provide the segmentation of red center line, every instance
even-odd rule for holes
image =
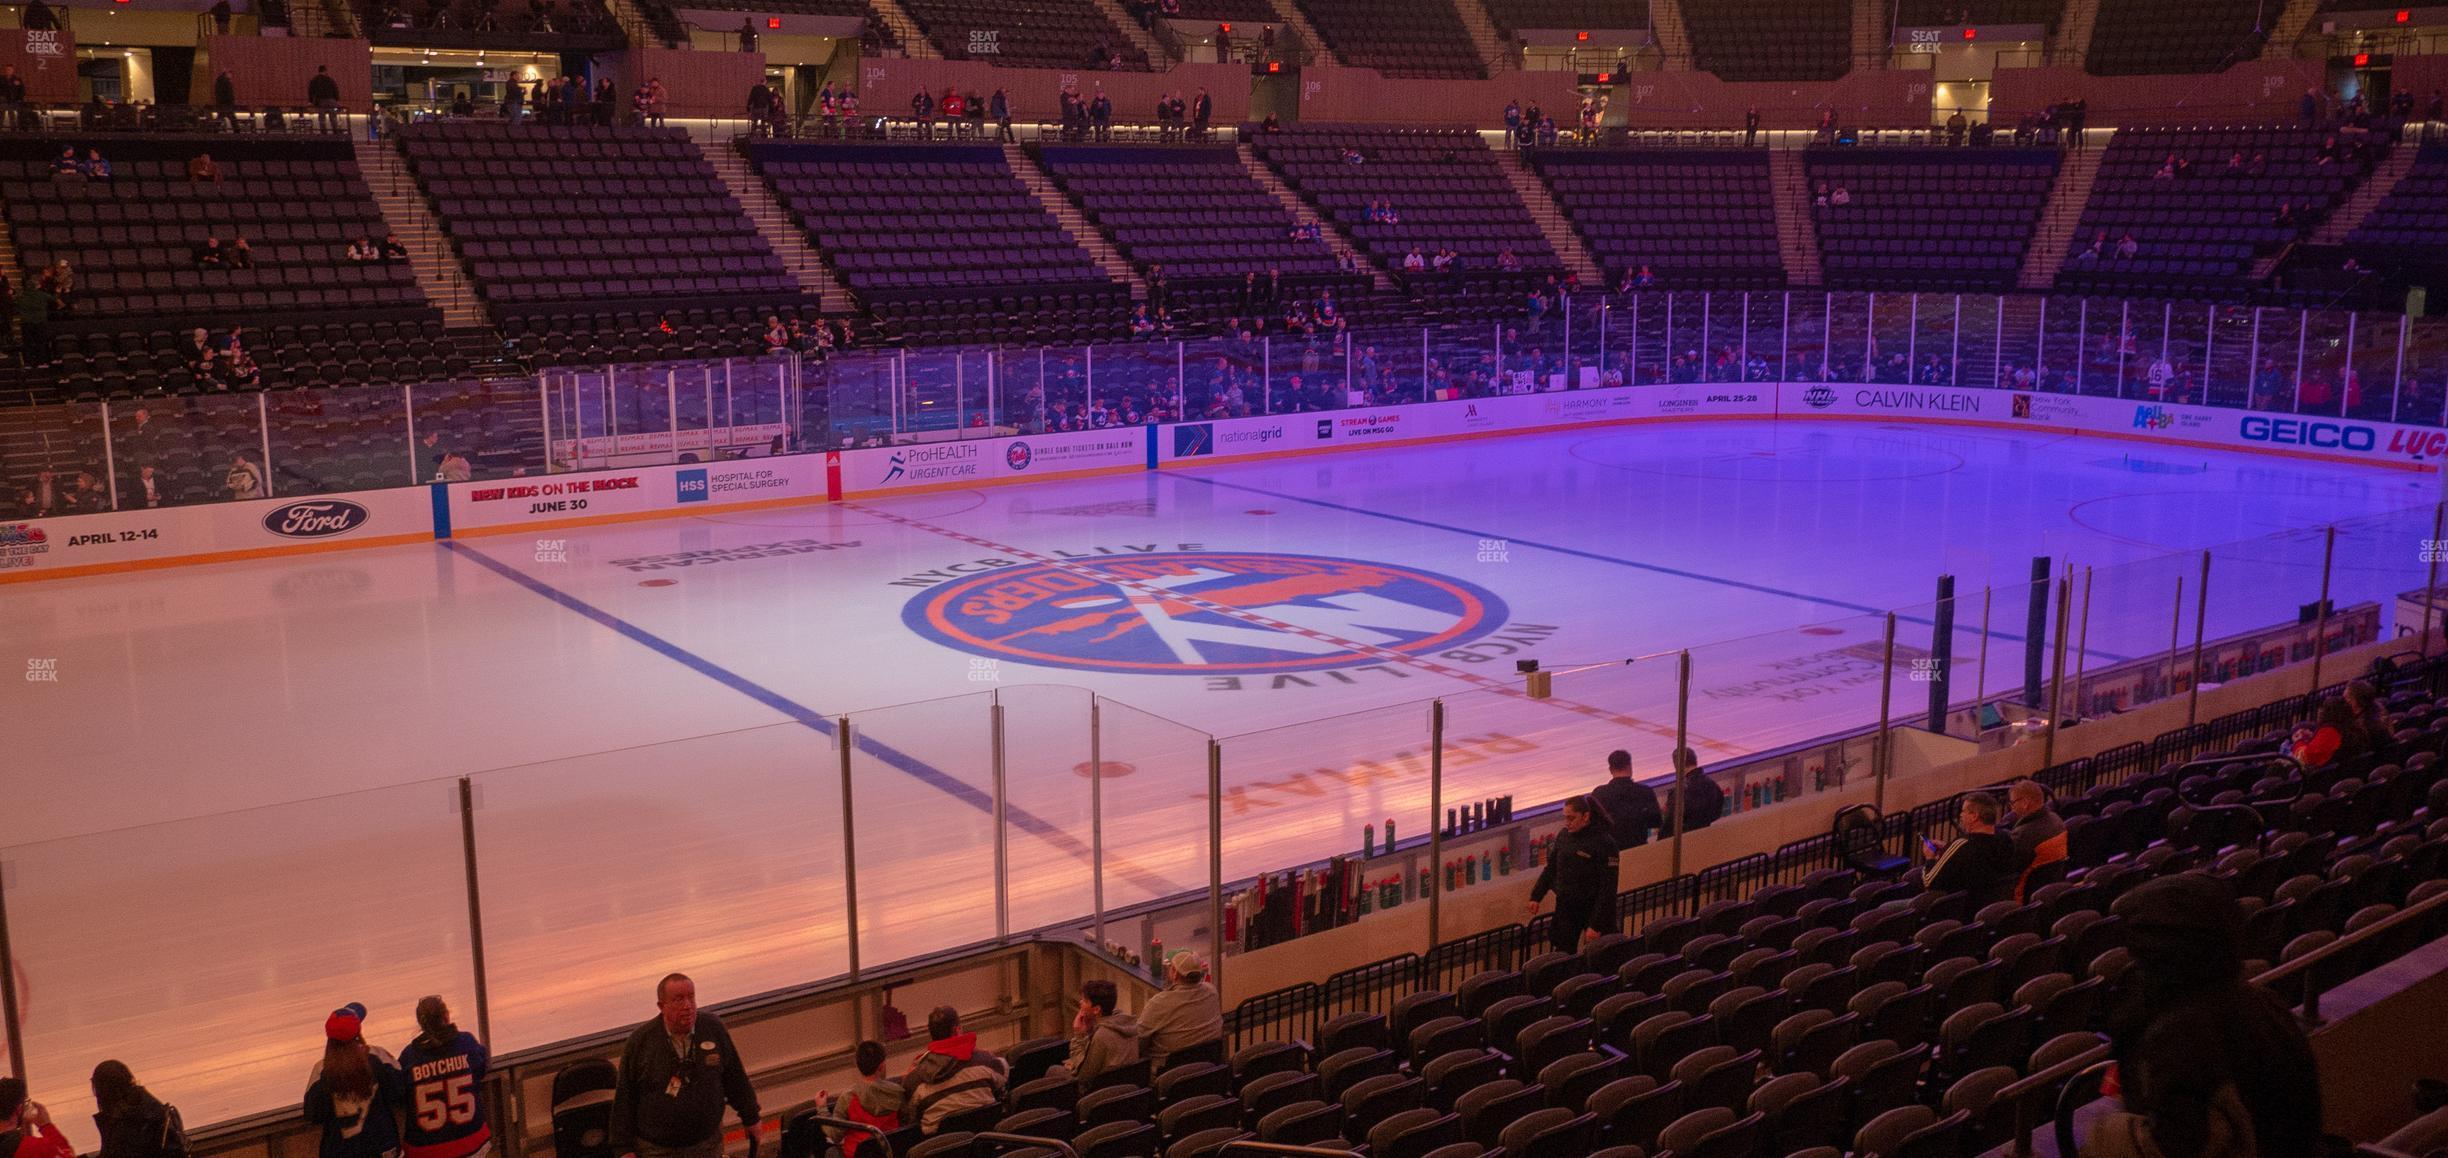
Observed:
[[[1439,675],[1512,698],[1538,703],[1668,739],[1675,738],[1675,728],[1562,697],[1534,701],[1523,688],[1426,658],[1290,624],[1244,609],[1217,603],[1180,591],[1097,573],[1073,561],[1045,555],[975,535],[856,503],[842,505],[896,523],[1134,591],[1162,600],[1182,603],[1216,615],[1335,644],[1379,660]],[[1730,756],[1745,755],[1745,751],[1730,743],[1693,735],[1686,740],[1692,747]]]

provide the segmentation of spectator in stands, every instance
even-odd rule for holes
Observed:
[[[380,260],[381,254],[370,238],[360,236],[345,249],[344,257],[349,263],[364,264]]]
[[[1221,1039],[1223,1026],[1220,998],[1214,986],[1207,982],[1205,966],[1191,950],[1177,950],[1164,961],[1166,986],[1143,1004],[1139,1017],[1143,1049],[1155,1069],[1162,1070],[1167,1058],[1186,1049]]]
[[[2312,86],[2307,88],[2299,100],[2299,116],[2302,127],[2309,129],[2319,127],[2323,102],[2323,98],[2317,86]]]
[[[34,118],[29,104],[25,80],[17,72],[15,66],[0,66],[0,114],[5,114],[6,127],[23,130],[32,128]]]
[[[200,269],[219,269],[226,268],[227,256],[218,238],[208,237],[193,248],[193,262]]]
[[[844,126],[856,126],[859,114],[859,98],[856,90],[844,90],[837,98],[837,106]]]
[[[2355,710],[2341,698],[2330,698],[2320,705],[2313,724],[2297,728],[2290,742],[2290,752],[2307,770],[2323,768],[2367,754],[2371,749],[2371,740]]]
[[[109,181],[112,177],[112,168],[110,162],[103,156],[98,148],[89,147],[84,158],[78,162],[78,170],[86,179],[96,181]]]
[[[21,15],[21,27],[26,30],[56,30],[58,26],[57,18],[51,7],[43,0],[30,0]]]
[[[1260,124],[1260,133],[1268,135],[1276,135],[1282,132],[1279,114],[1270,111]]]
[[[304,1099],[304,1118],[321,1127],[319,1158],[395,1158],[399,1150],[399,1115],[407,1106],[407,1087],[402,1071],[388,1052],[369,1046],[361,1036],[365,1007],[354,1002],[333,1012],[326,1020],[324,1054],[313,1070]],[[259,497],[242,491],[235,467],[230,480],[234,498]],[[260,492],[259,476],[254,488]]]
[[[1668,803],[1669,808],[1681,808],[1683,828],[1687,831],[1709,827],[1723,814],[1725,799],[1724,791],[1705,771],[1690,748],[1679,748],[1674,754],[1678,775]]]
[[[937,106],[946,123],[946,138],[958,136],[961,129],[961,123],[966,118],[966,107],[963,95],[957,87],[949,86]]]
[[[152,463],[143,463],[137,467],[137,474],[130,497],[131,505],[146,508],[157,508],[170,504],[165,486]]]
[[[261,387],[261,368],[244,348],[233,348],[224,356],[220,372],[223,379],[231,389],[249,390]]]
[[[1829,193],[1828,200],[1830,207],[1843,207],[1850,204],[1851,199],[1848,189],[1844,186],[1839,184],[1833,186]]]
[[[225,263],[229,269],[252,269],[255,263],[252,249],[244,236],[236,236],[227,248],[224,257]]]
[[[1414,244],[1405,255],[1402,260],[1402,270],[1408,274],[1415,274],[1423,272],[1426,268],[1426,260],[1419,246]]]
[[[96,1109],[94,1119],[99,1135],[98,1158],[164,1158],[170,1151],[164,1139],[184,1140],[184,1133],[175,1112],[137,1082],[126,1063],[113,1059],[97,1063],[89,1079]]]
[[[1001,1058],[977,1045],[976,1034],[961,1031],[958,1012],[952,1006],[938,1006],[928,1014],[929,1045],[902,1081],[911,1098],[911,1113],[917,1117],[923,1134],[933,1135],[949,1115],[999,1103],[1008,1084],[1008,1068]]]
[[[619,102],[617,87],[611,78],[607,76],[598,79],[591,103],[591,117],[594,124],[601,127],[611,127],[616,121]]]
[[[1634,779],[1630,752],[1618,749],[1607,756],[1608,780],[1590,793],[1590,798],[1603,814],[1619,849],[1627,849],[1646,844],[1662,816],[1655,791]]]
[[[1213,113],[1213,102],[1208,90],[1200,86],[1190,106],[1190,136],[1193,141],[1205,141],[1209,134]]]
[[[1508,140],[1519,140],[1524,123],[1524,111],[1518,100],[1509,100],[1504,109],[1503,117]]]
[[[241,453],[233,456],[232,462],[225,474],[224,487],[230,498],[235,500],[252,499],[265,497],[264,477],[260,469]]]
[[[440,996],[428,995],[418,1001],[413,1012],[420,1032],[399,1055],[400,1070],[408,1077],[410,1106],[446,1105],[447,1113],[411,1113],[407,1116],[402,1149],[403,1158],[471,1158],[490,1152],[491,1129],[483,1100],[490,1053],[473,1034],[462,1031],[453,1023],[447,1005]]]
[[[1133,1015],[1118,1010],[1118,989],[1112,981],[1100,979],[1087,981],[1080,988],[1080,1000],[1071,1029],[1069,1053],[1059,1070],[1083,1082],[1090,1082],[1113,1068],[1140,1060],[1142,1029]],[[1101,415],[1095,426],[1108,425]]]
[[[1012,126],[1012,117],[1008,95],[1003,88],[997,87],[989,97],[988,116],[997,126],[998,141],[1011,142],[1016,139]]]
[[[1509,245],[1501,248],[1496,260],[1498,271],[1506,273],[1519,273],[1522,268],[1522,262]]]
[[[446,483],[470,481],[473,477],[472,464],[464,454],[456,450],[452,450],[444,454],[436,473],[436,481]]]
[[[723,1112],[726,1103],[737,1112],[740,1122],[753,1138],[761,1118],[757,1097],[734,1042],[717,1016],[698,1010],[694,983],[685,974],[671,973],[656,984],[658,1017],[636,1027],[622,1050],[608,1139],[612,1153],[625,1158],[715,1158],[722,1150]]]
[[[2122,235],[2116,246],[2116,255],[2119,259],[2128,260],[2138,257],[2139,252],[2139,245],[2137,240],[2129,230]]]
[[[1104,91],[1100,82],[1095,86],[1093,95],[1088,102],[1088,115],[1097,142],[1109,141],[1113,116],[1113,107],[1111,99]]]
[[[46,1108],[28,1098],[24,1079],[13,1077],[0,1078],[0,1147],[11,1152],[11,1158],[75,1158],[75,1151],[53,1124]]]
[[[2018,872],[2065,859],[2064,822],[2049,805],[2046,790],[2036,781],[2027,778],[2015,781],[2008,789],[2009,835]]]
[[[189,161],[187,168],[187,180],[196,183],[219,183],[222,179],[222,172],[209,153],[200,153]]]
[[[379,252],[380,259],[385,262],[394,262],[407,260],[410,256],[410,252],[402,240],[394,233],[387,233],[380,245]]]
[[[2322,1095],[2315,1058],[2288,1001],[2243,979],[2242,912],[2230,886],[2202,872],[2186,872],[2144,881],[2113,907],[2124,920],[2132,963],[2125,1001],[2107,1017],[2124,1111],[2098,1119],[2082,1152],[2088,1158],[2157,1158],[2162,1155],[2309,1155],[2321,1152]]]
[[[74,146],[64,146],[53,162],[52,173],[54,180],[71,180],[80,179],[83,175]]]
[[[1761,114],[1755,106],[1747,109],[1744,120],[1744,134],[1743,143],[1746,148],[1756,145],[1761,123]]]
[[[882,1076],[887,1054],[880,1041],[861,1041],[854,1050],[854,1062],[860,1078],[837,1096],[819,1092],[817,1103],[833,1116],[889,1133],[902,1127],[901,1116],[909,1101],[902,1084]],[[859,1158],[884,1152],[882,1142],[863,1134],[855,1141],[846,1141],[848,1132],[829,1127],[826,1134],[842,1147],[843,1158]]]
[[[2355,680],[2348,684],[2343,694],[2344,700],[2374,747],[2389,740],[2394,734],[2384,707],[2373,684],[2366,680]]]
[[[1925,861],[1922,872],[1924,889],[1935,892],[1956,891],[1968,893],[1972,910],[2006,897],[2023,866],[2016,861],[2012,840],[1996,832],[2001,812],[1997,799],[1985,792],[1972,792],[1961,799],[1957,821],[1959,834],[1943,848],[1927,838],[1921,843]]]
[[[219,71],[214,81],[213,90],[214,119],[224,131],[236,132],[237,128],[237,97],[233,78],[227,69]]]
[[[930,91],[922,87],[914,92],[910,100],[910,109],[912,118],[917,124],[919,136],[923,139],[932,139],[933,135],[932,127],[935,110],[934,98]]]
[[[318,64],[316,74],[307,82],[306,103],[317,111],[318,127],[325,132],[338,131],[341,108],[339,89],[335,80],[329,75],[328,66]]]
[[[649,78],[647,85],[649,122],[653,127],[660,128],[666,127],[666,115],[668,99],[668,91],[659,78]]]
[[[1618,890],[1619,854],[1613,833],[1597,823],[1598,809],[1587,796],[1570,796],[1563,804],[1564,827],[1550,846],[1547,861],[1531,890],[1527,911],[1535,918],[1545,897],[1551,890],[1556,896],[1556,908],[1550,931],[1550,943],[1558,952],[1578,952],[1584,942],[1617,928],[1613,903]]]
[[[762,339],[766,354],[776,354],[788,351],[793,347],[790,333],[778,316],[768,315],[766,319]]]
[[[1946,122],[1947,141],[1950,146],[1961,146],[1966,142],[1967,122],[1961,108],[1955,108]]]

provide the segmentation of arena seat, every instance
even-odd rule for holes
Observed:
[[[1777,288],[1786,284],[1778,244],[1768,153],[1764,150],[1613,150],[1541,149],[1530,157],[1590,253],[1605,271],[1610,288],[1627,272],[1649,266],[1660,288]]]
[[[861,301],[887,326],[921,329],[934,341],[1110,338],[1122,334],[1128,289],[1105,277],[1087,251],[1067,233],[1011,171],[1000,149],[990,145],[900,145],[761,142],[749,146],[749,159]]]
[[[1696,66],[1729,81],[1831,80],[1850,72],[1853,5],[1847,0],[1759,0],[1743,4],[1690,3],[1682,6]]]
[[[1352,66],[1378,69],[1389,77],[1457,79],[1486,77],[1484,62],[1456,11],[1449,4],[1411,0],[1296,0],[1304,14],[1340,61]]]
[[[1814,218],[1826,284],[1832,288],[1997,292],[2011,289],[2056,176],[2059,153],[2052,149],[1912,149],[1812,148],[1804,161],[1814,191],[1822,185],[1847,189],[1848,205],[1819,207],[1814,194]]]

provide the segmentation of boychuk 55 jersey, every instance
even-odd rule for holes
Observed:
[[[409,1085],[409,1117],[402,1137],[404,1158],[466,1158],[483,1150],[491,1141],[482,1088],[488,1062],[486,1048],[470,1033],[462,1032],[438,1046],[421,1036],[402,1051],[398,1061]]]

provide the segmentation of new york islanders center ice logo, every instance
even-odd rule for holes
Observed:
[[[1386,662],[1388,653],[1423,654],[1468,643],[1502,626],[1507,612],[1499,597],[1470,583],[1416,569],[1341,558],[1267,553],[1163,552],[1026,564],[970,576],[926,591],[905,606],[904,621],[920,635],[963,652],[1055,667],[1133,674],[1213,675],[1336,668]]]

